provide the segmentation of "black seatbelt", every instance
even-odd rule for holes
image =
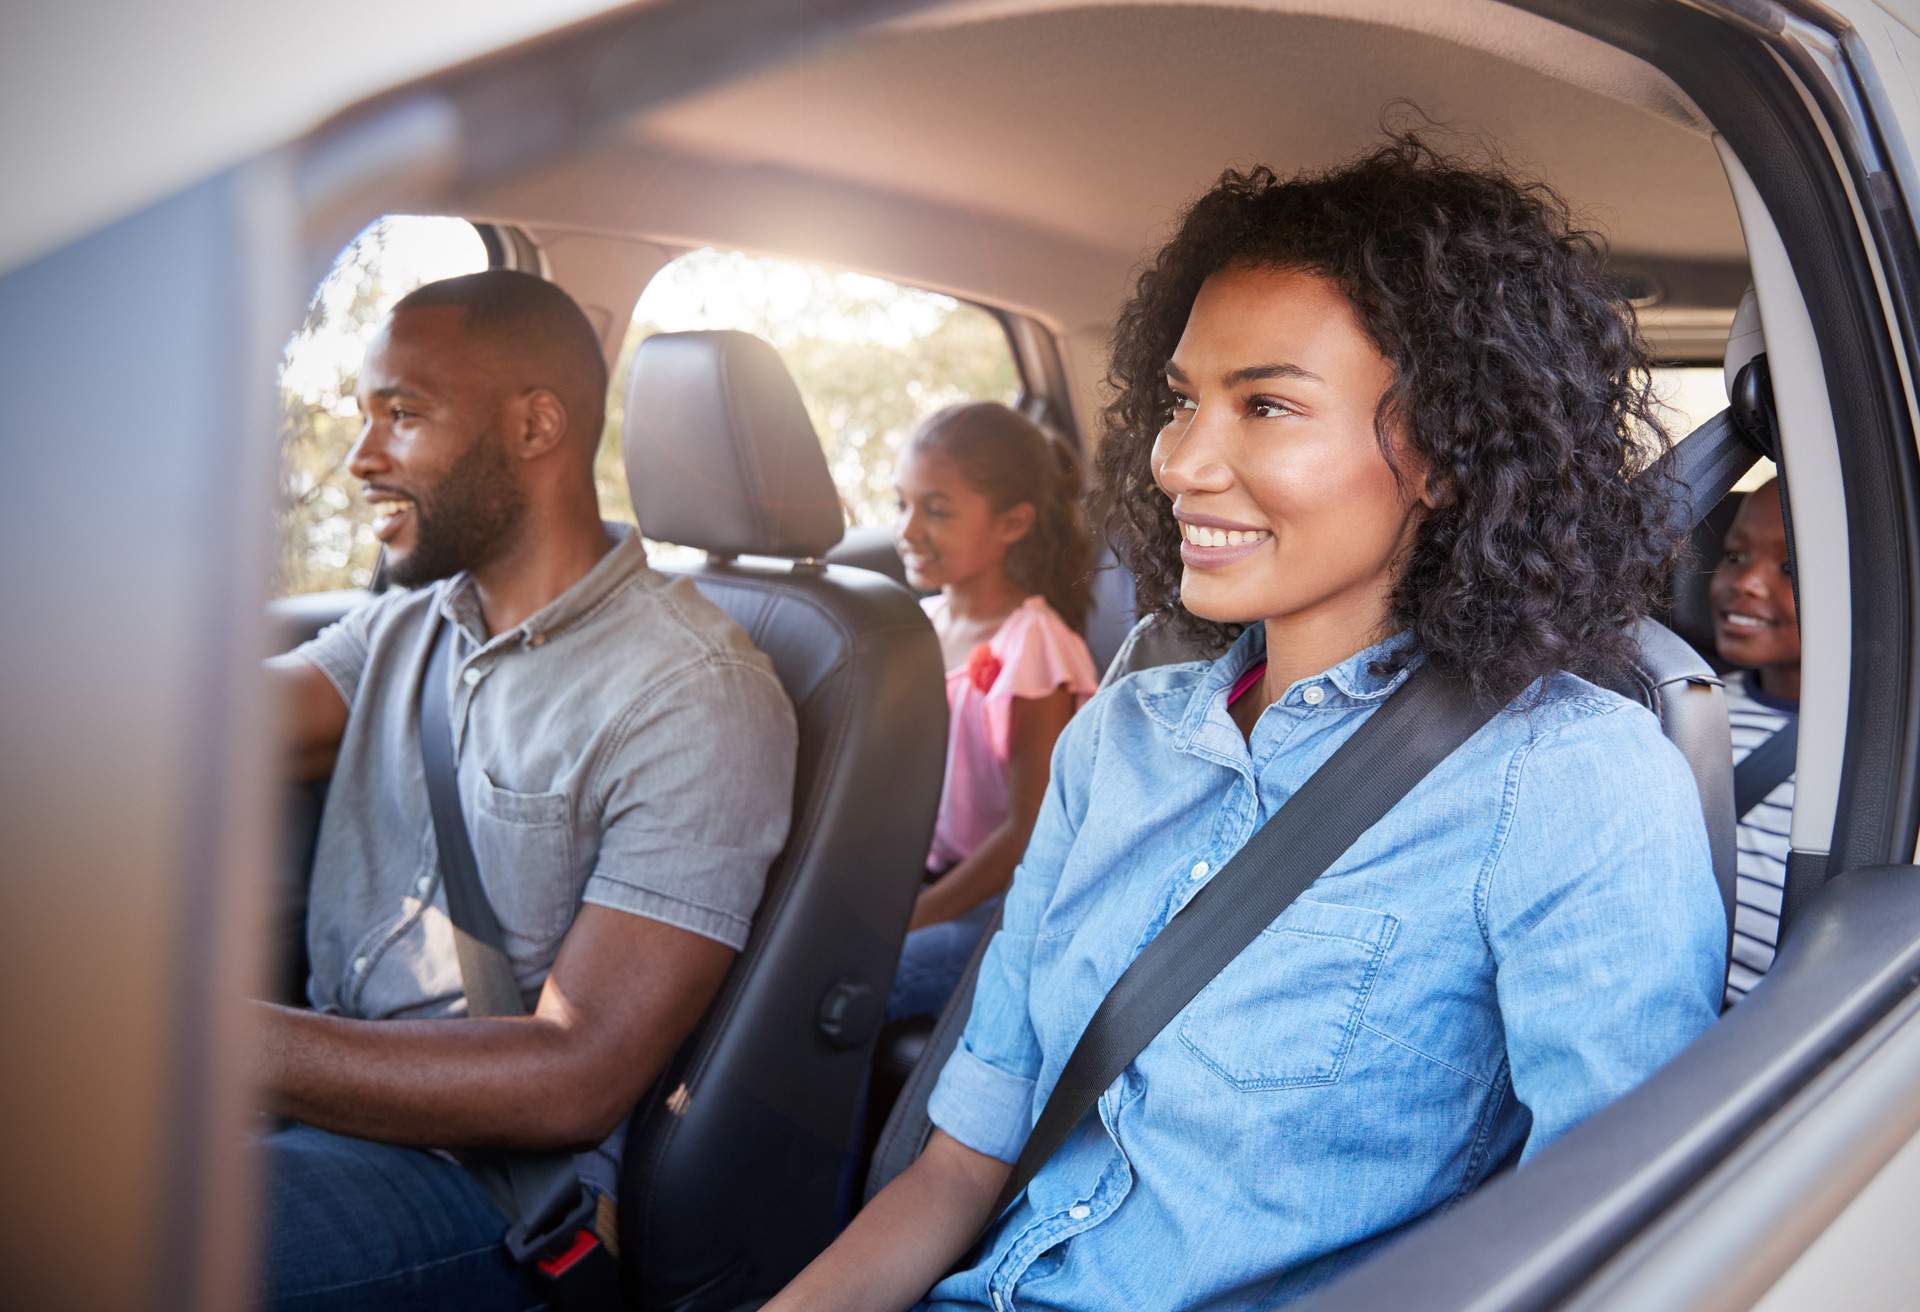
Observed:
[[[1373,713],[1154,938],[1115,983],[1083,1031],[991,1211],[988,1227],[1023,1191],[1116,1078],[1191,1000],[1359,838],[1498,711],[1504,700],[1480,704],[1458,682],[1422,665]]]
[[[1780,784],[1793,775],[1796,767],[1798,719],[1796,715],[1743,758],[1734,769],[1735,817],[1742,820]]]
[[[487,898],[461,807],[448,702],[449,669],[455,626],[438,619],[431,652],[421,682],[418,715],[418,734],[438,856],[461,977],[470,1016],[521,1016],[529,1013],[505,950],[499,922]],[[558,1152],[502,1152],[462,1155],[462,1163],[486,1186],[511,1223],[504,1240],[513,1257],[556,1279],[574,1269],[600,1245],[594,1228],[597,1200],[582,1184],[572,1155]]]
[[[1673,521],[1669,527],[1682,538],[1705,519],[1761,457],[1768,454],[1736,420],[1730,409],[1716,414],[1671,448],[1660,462],[1684,491],[1683,497],[1672,507]]]
[[[1506,698],[1476,703],[1463,685],[1424,665],[1386,700],[1139,954],[1102,1001],[1083,1031],[990,1213],[982,1238],[1125,1069],[1192,999],[1364,833],[1502,708]],[[1672,509],[1672,529],[1683,538],[1720,502],[1763,452],[1724,409],[1671,449],[1660,462],[1684,492]]]

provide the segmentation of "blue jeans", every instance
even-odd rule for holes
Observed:
[[[943,1011],[989,922],[1000,906],[1003,897],[995,895],[956,919],[926,926],[906,936],[884,1017],[889,1022],[920,1015],[937,1016]]]
[[[461,1166],[426,1151],[340,1136],[300,1124],[264,1135],[266,1240],[262,1306],[272,1309],[377,1309],[516,1310],[544,1307],[542,1280],[514,1262],[501,1241],[508,1224],[482,1187]]]

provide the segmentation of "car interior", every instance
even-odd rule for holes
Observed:
[[[1610,264],[1664,365],[1724,368],[1726,394],[1766,334],[1735,313],[1748,286],[1760,282],[1727,141],[1685,91],[1645,62],[1538,17],[1449,2],[1392,21],[1271,6],[942,5],[636,117],[581,152],[483,188],[461,213],[488,231],[490,262],[552,277],[587,306],[613,356],[647,282],[696,245],[739,249],[859,270],[985,306],[1003,323],[1020,370],[1022,408],[1083,452],[1095,438],[1106,327],[1136,263],[1187,198],[1225,165],[1264,161],[1284,170],[1329,164],[1364,147],[1383,123],[1420,117],[1551,181],[1610,242]],[[801,827],[775,874],[750,947],[700,1033],[632,1123],[621,1228],[625,1286],[636,1307],[751,1306],[830,1240],[849,1134],[872,1063],[870,1195],[908,1163],[926,1137],[925,1098],[964,1021],[970,975],[944,1019],[879,1027],[879,1011],[914,890],[909,880],[938,796],[943,718],[930,631],[907,592],[886,524],[845,525],[811,422],[776,352],[744,333],[661,334],[641,343],[624,384],[626,478],[649,539],[705,551],[694,577],[770,653],[802,713]],[[1653,710],[1694,769],[1724,897],[1731,907],[1734,825],[1729,740],[1703,591],[1734,499],[1702,523],[1665,624],[1647,621],[1620,691]],[[1090,643],[1111,676],[1188,655],[1134,620],[1130,581],[1108,553],[1102,557]],[[1805,902],[1821,872],[1797,853],[1789,902]],[[1565,1153],[1609,1154],[1603,1129],[1591,1126]],[[1827,630],[1818,594],[1802,610],[1810,636]],[[1802,796],[1819,792],[1819,761],[1802,756]],[[762,470],[762,486],[733,486],[741,468]],[[1819,481],[1796,460],[1793,492]],[[329,614],[314,598],[301,618],[313,625]],[[1678,438],[1704,415],[1676,418]],[[1776,376],[1795,356],[1772,352]]]
[[[1761,4],[1767,23],[1718,4],[1326,0],[951,0],[799,15],[775,4],[725,23],[694,5],[628,8],[371,99],[324,124],[277,164],[303,187],[281,311],[309,292],[346,240],[382,214],[436,214],[473,223],[491,265],[547,276],[582,303],[616,361],[647,286],[685,254],[708,247],[849,270],[985,308],[1005,331],[1023,411],[1084,456],[1098,439],[1108,330],[1140,264],[1184,205],[1228,166],[1328,167],[1368,147],[1386,124],[1428,123],[1440,142],[1499,156],[1554,185],[1608,242],[1608,263],[1664,368],[1710,382],[1711,405],[1675,415],[1675,438],[1713,419],[1755,360],[1765,363],[1771,454],[1739,486],[1781,470],[1792,510],[1805,670],[1792,855],[1779,961],[1754,993],[1650,1082],[1310,1299],[1312,1309],[1678,1306],[1694,1292],[1746,1307],[1839,1259],[1812,1243],[1854,1194],[1814,1200],[1816,1169],[1866,1185],[1891,1151],[1833,1119],[1828,1095],[1906,1022],[1920,970],[1920,883],[1911,878],[1920,813],[1920,689],[1914,580],[1920,577],[1920,470],[1911,429],[1912,265],[1887,253],[1913,237],[1906,209],[1862,201],[1888,172],[1860,112],[1807,91],[1820,41],[1802,6]],[[831,1240],[843,1208],[903,1170],[926,1140],[925,1098],[964,1021],[971,973],[939,1022],[880,1023],[939,797],[946,731],[940,651],[880,522],[848,522],[817,428],[780,353],[745,331],[654,334],[616,378],[623,478],[642,531],[768,654],[800,717],[794,823],[747,945],[707,1017],[630,1122],[620,1207],[621,1279],[630,1307],[682,1311],[756,1308]],[[1668,610],[1637,633],[1639,660],[1616,690],[1653,710],[1694,771],[1723,894],[1732,897],[1734,827],[1731,749],[1705,590],[1738,490],[1697,528]],[[1108,678],[1187,656],[1134,610],[1131,579],[1103,553],[1087,638]],[[286,800],[280,843],[288,876],[265,971],[290,996],[303,978],[297,906],[323,790]],[[256,645],[284,651],[365,599],[352,589],[273,598]],[[175,245],[181,286],[219,252],[212,237]],[[218,190],[195,203],[238,214],[241,202]],[[1742,1236],[1789,1234],[1758,1259]]]

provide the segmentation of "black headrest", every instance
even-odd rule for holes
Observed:
[[[629,488],[641,529],[649,538],[724,554],[819,557],[841,539],[845,517],[817,436],[793,380],[771,345],[749,334],[730,330],[656,334],[640,343],[628,375],[622,439]]]

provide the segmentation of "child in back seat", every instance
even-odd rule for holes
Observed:
[[[1771,737],[1797,721],[1800,690],[1800,638],[1778,482],[1769,482],[1746,498],[1728,530],[1710,587],[1716,647],[1721,659],[1738,668],[1727,680],[1727,699],[1736,768]],[[1744,996],[1770,968],[1777,948],[1795,787],[1791,771],[1737,819],[1737,902],[1726,1000],[1729,1005]]]
[[[988,402],[954,406],[931,417],[912,437],[898,474],[896,545],[914,587],[938,592],[923,603],[942,644],[950,718],[945,780],[925,876],[887,1008],[888,1019],[939,1013],[1000,901],[1029,837],[1048,783],[1049,758],[1060,730],[1097,685],[1097,673],[1080,629],[1087,609],[1090,550],[1077,513],[1079,478],[1067,449],[1008,406]]]

